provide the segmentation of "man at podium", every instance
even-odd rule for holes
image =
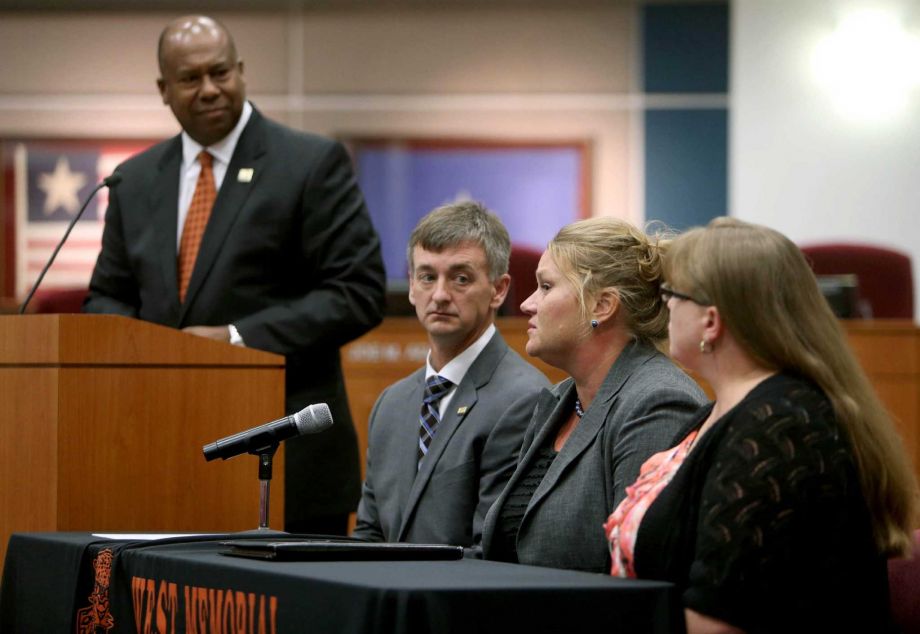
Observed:
[[[110,193],[101,252],[93,273],[84,312],[120,314],[182,329],[193,334],[282,354],[286,357],[286,409],[289,414],[317,401],[329,403],[335,424],[323,434],[285,442],[285,527],[287,531],[344,534],[360,493],[359,457],[340,365],[339,347],[374,327],[382,319],[385,277],[379,243],[344,147],[332,140],[292,130],[268,119],[246,100],[243,67],[230,32],[216,20],[203,16],[187,16],[171,21],[161,33],[158,49],[160,94],[182,128],[181,133],[126,161],[116,169],[123,179]]]
[[[372,541],[442,543],[471,547],[479,546],[484,516],[512,474],[525,431],[539,393],[550,384],[543,375],[508,346],[494,325],[495,314],[508,294],[510,239],[500,220],[477,203],[464,202],[437,208],[421,220],[410,236],[408,258],[410,277],[409,297],[427,334],[430,348],[425,366],[386,389],[375,404],[370,418],[366,476],[353,536]]]

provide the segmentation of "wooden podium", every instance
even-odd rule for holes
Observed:
[[[216,342],[138,320],[106,315],[29,315],[0,317],[0,563],[12,531],[220,532],[253,529],[259,524],[258,459],[244,455],[225,461],[205,462],[202,446],[230,434],[279,418],[284,414],[284,357]],[[276,453],[270,512],[270,526],[283,529],[283,451]]]

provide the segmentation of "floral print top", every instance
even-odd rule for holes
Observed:
[[[626,496],[609,517],[603,527],[609,544],[612,576],[636,578],[634,566],[634,548],[639,527],[646,512],[683,463],[698,433],[695,429],[687,435],[682,442],[675,447],[653,455],[642,465],[639,476],[635,482],[626,488]]]

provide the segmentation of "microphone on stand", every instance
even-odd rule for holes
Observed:
[[[118,184],[122,179],[121,175],[117,171],[101,181],[92,191],[86,199],[83,205],[68,226],[64,235],[56,247],[19,309],[19,314],[24,314],[26,308],[51,265],[67,239],[73,228],[84,212],[90,202],[98,191],[104,187],[112,187]]]
[[[294,414],[218,440],[203,447],[203,453],[207,462],[218,458],[225,459],[244,453],[256,452],[267,447],[274,446],[283,441],[296,436],[321,432],[334,424],[328,404],[321,403],[308,406]]]
[[[333,421],[328,404],[321,403],[308,406],[297,413],[221,439],[203,447],[204,458],[209,461],[219,458],[226,459],[244,453],[256,454],[259,459],[260,506],[258,531],[269,531],[268,521],[269,515],[270,481],[272,477],[272,462],[273,456],[280,442],[301,435],[320,432],[331,426]]]

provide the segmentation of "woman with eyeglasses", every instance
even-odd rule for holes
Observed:
[[[676,239],[667,254],[662,294],[670,310],[669,332],[671,356],[708,382],[716,396],[680,434],[674,447],[650,458],[605,526],[612,557],[612,575],[674,581],[681,593],[688,632],[883,632],[889,628],[886,556],[907,552],[917,508],[916,483],[894,427],[849,349],[839,323],[830,310],[801,251],[777,231],[723,217]]]
[[[611,566],[606,546],[598,532],[611,508],[625,495],[625,486],[635,479],[645,458],[666,447],[676,433],[693,415],[706,398],[694,381],[655,348],[666,338],[667,310],[660,296],[662,244],[627,223],[610,218],[597,218],[569,224],[557,234],[541,257],[536,274],[539,288],[520,306],[529,317],[527,353],[567,372],[571,377],[541,394],[524,439],[517,467],[509,483],[487,515],[482,536],[485,558],[536,565],[604,572]]]

